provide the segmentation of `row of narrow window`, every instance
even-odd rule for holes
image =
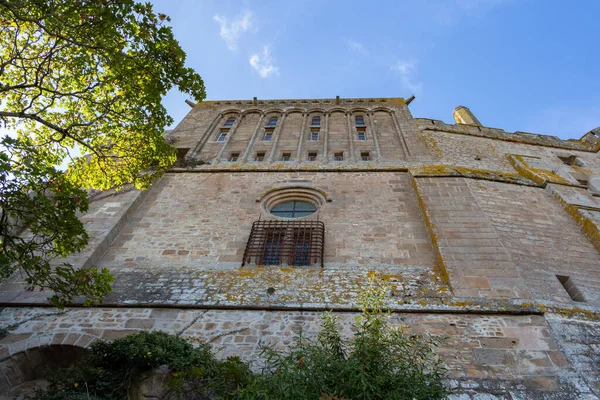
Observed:
[[[311,122],[311,127],[320,127],[321,123],[321,116],[313,116]],[[355,126],[360,127],[364,127],[365,125],[363,116],[357,115],[355,118]],[[278,119],[277,117],[270,117],[267,123],[266,127],[274,127],[277,125]],[[229,117],[224,123],[223,127],[232,127],[236,119],[235,117]]]
[[[334,161],[344,161],[344,152],[335,152],[334,155]],[[318,153],[316,152],[309,152],[307,156],[307,161],[316,161]],[[369,152],[361,152],[361,161],[370,161],[371,157]],[[265,152],[257,152],[255,159],[257,161],[264,161],[265,156]],[[285,152],[282,154],[281,161],[291,161],[291,153]],[[238,161],[240,153],[231,153],[229,161],[234,162]]]
[[[320,137],[320,132],[317,130],[311,130],[310,141],[318,141]],[[357,133],[357,139],[360,141],[366,141],[366,132],[363,130],[359,130]],[[266,131],[263,137],[263,141],[271,141],[273,137],[273,131]],[[228,132],[224,131],[226,132],[221,132],[217,139],[217,142],[224,142],[227,136]]]

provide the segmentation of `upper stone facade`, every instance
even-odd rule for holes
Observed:
[[[166,135],[167,139],[180,150],[181,161],[178,166],[215,165],[224,168],[235,166],[255,167],[281,163],[281,167],[300,164],[310,167],[332,167],[351,164],[358,168],[376,165],[400,165],[413,162],[428,162],[443,159],[427,134],[433,132],[445,132],[560,149],[588,152],[596,152],[599,140],[590,134],[586,135],[586,141],[561,140],[556,137],[522,132],[508,133],[500,129],[483,127],[466,107],[457,107],[455,114],[458,125],[449,125],[439,121],[427,119],[413,119],[405,100],[401,98],[359,99],[336,99],[316,100],[210,101],[194,106],[177,128]]]
[[[317,310],[349,311],[340,318],[347,326],[358,306],[361,292],[370,282],[386,287],[385,307],[394,313],[393,321],[414,332],[449,337],[441,351],[463,399],[478,399],[477,392],[504,399],[597,398],[600,394],[600,369],[597,362],[600,338],[600,129],[592,130],[579,140],[562,140],[557,137],[485,127],[464,105],[453,110],[456,124],[411,116],[408,101],[401,98],[209,101],[194,105],[178,127],[165,133],[166,140],[178,149],[178,162],[145,193],[129,188],[101,193],[91,199],[89,212],[81,218],[91,236],[87,249],[66,259],[75,266],[108,268],[115,276],[114,290],[99,308],[69,308],[63,316],[44,311],[51,293],[27,290],[17,273],[0,286],[0,323],[10,327],[10,333],[0,344],[0,393],[31,379],[31,365],[37,368],[47,345],[85,347],[97,339],[112,339],[143,329],[160,329],[195,340],[213,340],[224,347],[224,353],[250,359],[259,353],[261,342],[285,347],[299,325],[314,333],[318,328]]]

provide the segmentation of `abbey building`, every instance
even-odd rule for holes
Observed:
[[[12,327],[0,344],[0,392],[7,392],[39,377],[42,366],[59,353],[73,355],[96,340],[117,338],[141,330],[161,330],[195,340],[210,340],[223,347],[222,356],[237,355],[249,360],[257,356],[260,343],[272,343],[283,348],[290,343],[296,327],[315,332],[319,327],[319,311],[333,309],[347,326],[356,315],[360,293],[370,281],[387,287],[386,305],[394,322],[413,332],[446,337],[439,354],[448,366],[457,398],[546,399],[595,399],[600,392],[600,129],[591,130],[579,140],[561,140],[552,136],[484,127],[467,107],[454,109],[454,124],[411,116],[408,99],[394,98],[210,101],[194,105],[181,123],[165,137],[178,151],[178,161],[150,190],[97,193],[83,219],[91,239],[87,250],[68,259],[78,267],[108,267],[115,276],[114,291],[100,307],[84,308],[76,305],[59,314],[47,304],[48,293],[26,291],[17,275],[0,287],[0,325]]]

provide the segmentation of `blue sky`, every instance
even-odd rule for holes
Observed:
[[[468,106],[485,126],[555,135],[564,138],[578,138],[591,129],[600,126],[600,26],[597,19],[600,14],[600,1],[509,0],[337,1],[270,1],[154,0],[155,10],[171,16],[175,35],[188,55],[187,64],[195,69],[206,82],[208,100],[233,99],[321,98],[344,97],[417,97],[410,107],[414,117],[423,117],[452,122],[452,109],[458,105]],[[180,93],[169,93],[164,104],[178,123],[189,110]]]

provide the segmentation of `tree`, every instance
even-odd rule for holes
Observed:
[[[185,53],[175,39],[167,16],[153,11],[152,5],[127,0],[0,0],[0,125],[16,133],[16,137],[5,134],[0,140],[0,274],[6,276],[18,269],[23,271],[27,284],[54,290],[53,302],[60,306],[82,295],[88,303],[96,302],[109,292],[111,277],[107,270],[79,269],[60,261],[61,257],[82,249],[87,244],[87,235],[76,213],[86,211],[88,204],[85,189],[108,189],[130,184],[137,188],[146,188],[175,161],[175,150],[163,141],[163,128],[173,122],[160,101],[169,89],[176,88],[199,101],[205,99],[205,88],[201,77],[185,65]],[[66,173],[59,167],[67,163]]]

